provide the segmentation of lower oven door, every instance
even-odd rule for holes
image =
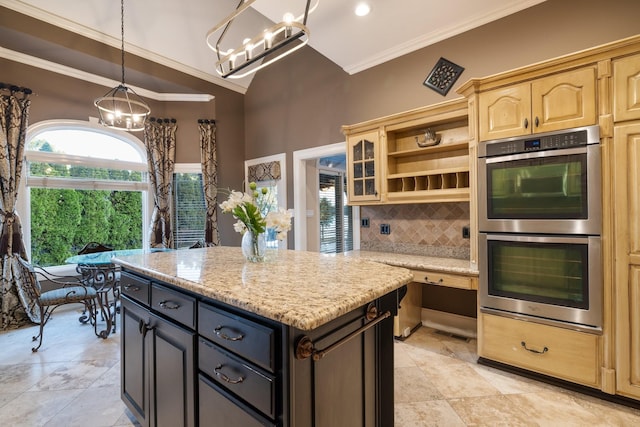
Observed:
[[[570,328],[598,332],[602,330],[603,285],[601,259],[601,244],[599,236],[554,236],[499,234],[479,233],[479,295],[481,310]]]

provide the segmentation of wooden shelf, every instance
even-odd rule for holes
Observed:
[[[388,152],[387,155],[388,157],[397,158],[413,156],[417,155],[451,151],[463,149],[467,149],[469,144],[468,145],[468,141],[466,141],[448,144],[442,144],[430,147],[416,147],[415,149],[411,149],[405,150]]]
[[[450,168],[438,170],[427,170],[420,172],[411,172],[390,174],[386,175],[388,180],[400,178],[413,177],[427,176],[432,175],[440,175],[452,173],[468,172],[469,168],[459,167],[457,168]]]

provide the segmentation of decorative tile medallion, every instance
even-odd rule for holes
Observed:
[[[426,79],[423,84],[444,96],[446,95],[464,70],[464,68],[441,57]]]

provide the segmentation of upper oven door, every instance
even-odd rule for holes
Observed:
[[[589,235],[601,235],[601,175],[600,144],[593,144],[574,148],[549,150],[485,158],[479,158],[478,171],[478,183],[479,231],[576,234]]]

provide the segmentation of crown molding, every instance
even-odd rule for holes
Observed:
[[[0,48],[0,57],[10,60],[70,77],[106,87],[113,87],[118,86],[121,82],[70,67],[1,47]],[[141,96],[158,101],[169,102],[208,102],[214,99],[214,95],[205,94],[160,93],[131,85],[127,85]]]
[[[458,25],[453,25],[445,28],[439,31],[428,32],[414,39],[377,53],[371,56],[367,59],[350,65],[343,68],[348,74],[352,75],[365,70],[439,42],[463,33],[525,9],[536,5],[546,0],[523,0],[521,1],[515,1],[511,4],[502,8],[486,11]]]

